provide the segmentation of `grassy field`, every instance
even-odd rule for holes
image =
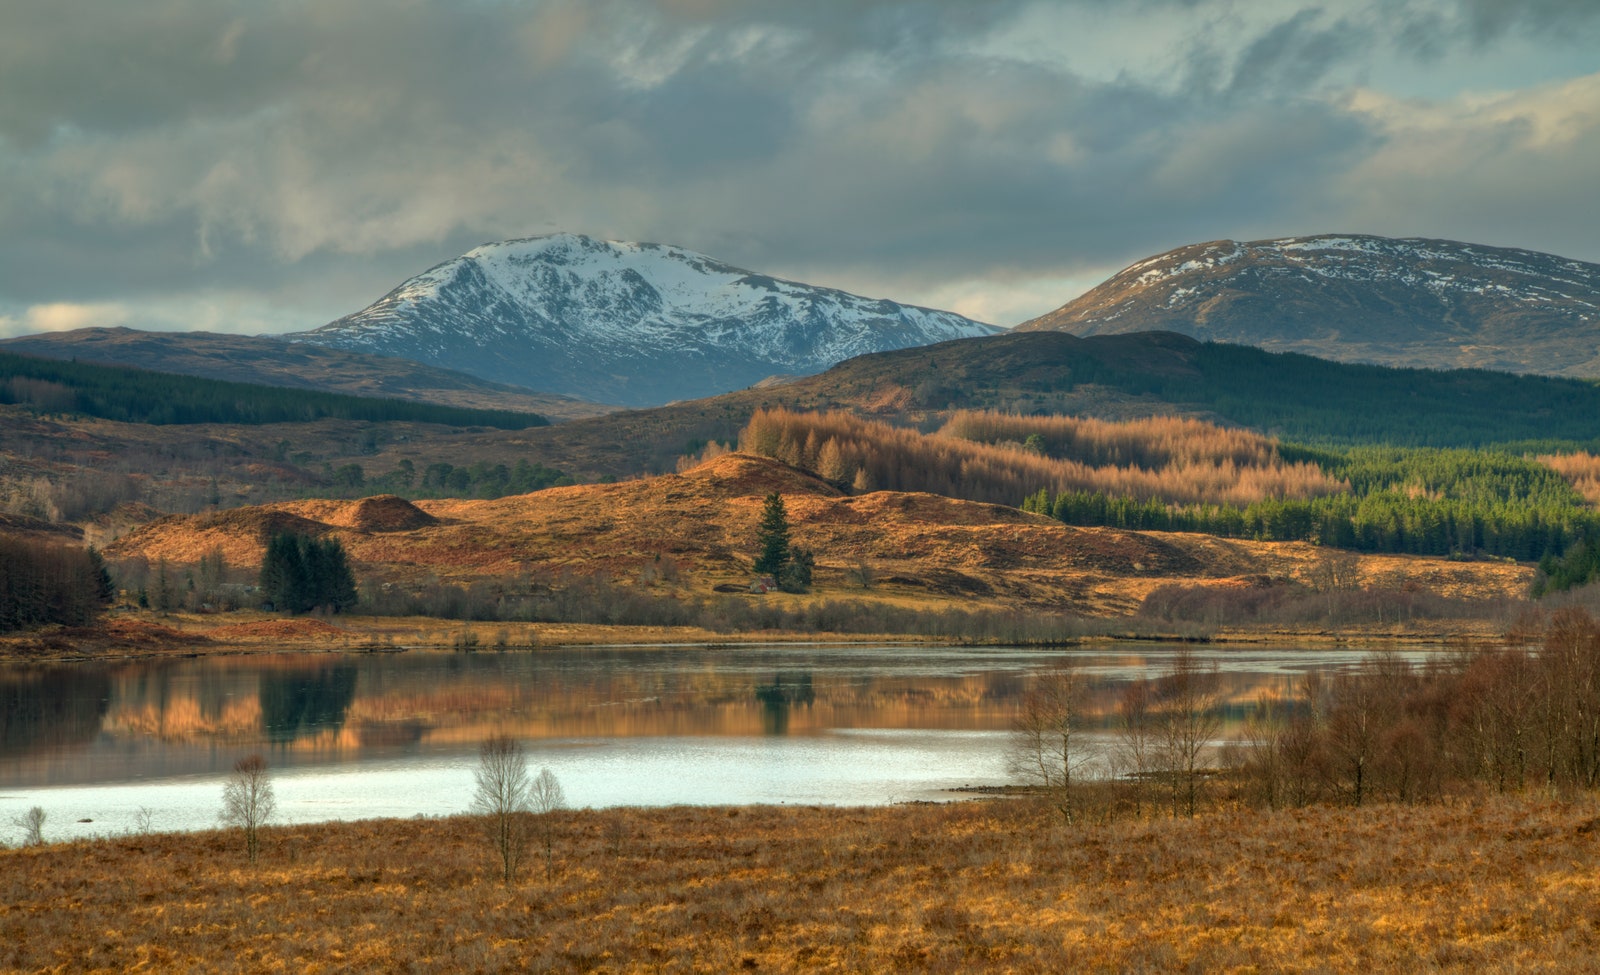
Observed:
[[[259,865],[250,868],[238,833],[148,835],[0,851],[0,969],[7,972],[662,971],[1364,971],[1590,971],[1600,950],[1600,802],[1589,794],[1571,802],[1501,797],[1418,807],[1312,808],[1289,812],[1218,811],[1193,819],[1126,820],[1066,830],[1027,800],[856,809],[762,807],[586,810],[555,813],[553,876],[536,855],[511,886],[498,881],[490,851],[473,819],[370,821],[268,829]]]

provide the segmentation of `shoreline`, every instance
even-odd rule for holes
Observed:
[[[1222,627],[1206,632],[1153,632],[1140,630],[1114,631],[1115,621],[1101,621],[1107,630],[1051,640],[802,631],[717,631],[694,627],[636,626],[603,624],[474,622],[429,617],[315,616],[291,617],[252,611],[217,614],[114,612],[91,627],[53,627],[0,637],[0,664],[138,660],[165,657],[243,656],[270,653],[314,654],[535,652],[549,647],[591,647],[651,649],[692,646],[806,645],[872,645],[1069,648],[1122,643],[1194,643],[1223,646],[1454,646],[1464,649],[1496,645],[1506,640],[1505,626],[1490,620],[1434,620],[1405,624],[1285,627]]]

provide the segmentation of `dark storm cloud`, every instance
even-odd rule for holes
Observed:
[[[0,310],[50,302],[175,301],[198,289],[233,291],[306,310],[306,327],[355,309],[410,274],[488,239],[561,230],[677,243],[767,271],[814,274],[900,297],[951,278],[1069,273],[1216,236],[1320,231],[1351,212],[1350,173],[1362,172],[1361,212],[1385,214],[1414,191],[1405,105],[1364,106],[1329,94],[1372,47],[1388,42],[1438,59],[1501,34],[1572,31],[1596,22],[1577,4],[1372,0],[1371,5],[1259,5],[1180,0],[973,3],[968,0],[794,3],[789,0],[358,0],[222,2],[215,0],[10,0],[0,16]],[[1196,26],[1166,56],[1189,66],[1181,84],[1134,69],[1090,72],[1083,59],[1174,21]],[[1492,131],[1447,118],[1469,161],[1483,140],[1515,144],[1533,129],[1513,118]],[[1508,191],[1532,211],[1520,226],[1582,218],[1583,205],[1557,208],[1540,185]],[[1459,183],[1481,193],[1486,178],[1516,183],[1521,155],[1503,151]],[[1022,48],[1070,41],[1079,28],[1104,31],[1101,40],[1050,58]],[[1536,145],[1544,172],[1573,172],[1560,137]],[[1430,190],[1448,195],[1454,176],[1436,172]],[[1032,37],[1008,37],[1007,28],[1038,22]]]

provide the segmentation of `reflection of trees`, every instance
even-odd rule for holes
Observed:
[[[778,673],[771,684],[756,685],[755,696],[762,708],[763,733],[777,735],[787,734],[790,708],[797,704],[809,706],[815,701],[812,672],[806,671],[796,674]]]
[[[87,744],[99,734],[110,696],[110,681],[104,673],[66,668],[54,668],[25,675],[9,675],[0,681],[0,754],[15,756],[29,751]]]
[[[341,727],[355,694],[358,670],[354,665],[335,665],[308,673],[262,674],[258,693],[264,729],[269,740],[284,743],[294,740],[302,731],[313,732]]]

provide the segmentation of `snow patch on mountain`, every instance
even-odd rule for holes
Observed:
[[[1470,367],[1600,378],[1600,266],[1537,252],[1433,239],[1330,234],[1243,242],[1226,240],[1193,244],[1138,261],[1058,310],[1018,326],[1018,331],[1060,330],[1082,335],[1168,330],[1203,339],[1256,345],[1276,351],[1296,351],[1338,360],[1436,368]]]
[[[1323,278],[1329,280],[1353,282],[1396,282],[1440,293],[1495,294],[1519,301],[1569,301],[1595,309],[1594,294],[1600,290],[1600,266],[1568,261],[1533,252],[1491,248],[1426,239],[1396,239],[1367,236],[1305,236],[1250,242],[1225,241],[1196,245],[1200,252],[1192,257],[1185,248],[1136,263],[1113,277],[1112,281],[1131,280],[1143,289],[1242,262],[1258,274]],[[1179,286],[1165,301],[1170,308],[1202,289]],[[1514,276],[1513,282],[1483,280],[1489,271]]]
[[[293,336],[293,340],[412,358],[546,391],[636,405],[738,389],[774,373],[809,374],[860,354],[991,334],[1001,330],[954,314],[789,281],[737,268],[693,251],[662,244],[603,241],[571,233],[486,244],[415,276],[366,309],[315,330]]]

